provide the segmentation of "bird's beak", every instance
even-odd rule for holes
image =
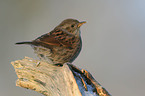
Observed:
[[[85,22],[86,24],[86,21],[81,21],[83,22],[79,22],[78,27],[82,26]]]

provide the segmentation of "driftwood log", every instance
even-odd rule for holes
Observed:
[[[101,86],[92,76],[88,71],[81,69],[80,69],[75,66],[71,64],[67,64],[67,63],[63,65],[58,65],[60,64],[55,65],[49,64],[45,62],[37,60],[33,60],[32,58],[26,57],[24,59],[15,61],[10,63],[13,65],[13,66],[18,77],[18,79],[16,83],[16,86],[19,86],[24,88],[31,89],[40,93],[41,93],[46,96],[111,96],[106,90],[106,89]]]

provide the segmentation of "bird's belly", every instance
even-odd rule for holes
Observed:
[[[60,47],[54,46],[50,48],[46,48],[37,46],[33,46],[34,51],[38,56],[41,60],[47,62],[51,64],[63,63],[70,62],[70,61],[72,58],[76,50],[75,49],[77,48],[73,49],[72,49],[64,47]]]

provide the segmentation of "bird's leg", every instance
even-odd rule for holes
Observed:
[[[61,63],[57,63],[52,65],[56,66],[61,67],[64,65]]]

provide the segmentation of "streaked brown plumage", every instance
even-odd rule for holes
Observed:
[[[70,62],[70,63],[74,61],[76,59],[80,52],[82,47],[82,43],[80,34],[80,30],[79,30],[81,25],[85,23],[86,22],[79,22],[78,20],[72,19],[67,19],[62,22],[50,32],[39,37],[31,42],[19,42],[15,44],[28,44],[32,45],[33,48],[35,53],[37,54],[40,59],[49,63],[53,64]]]

